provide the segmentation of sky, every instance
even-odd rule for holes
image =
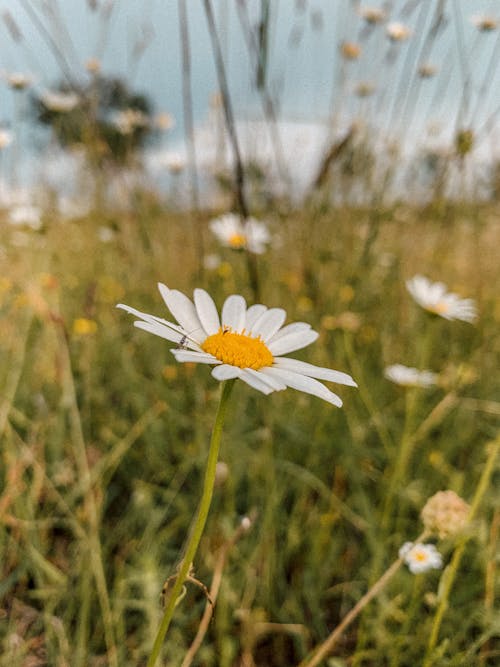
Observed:
[[[411,142],[438,135],[449,137],[459,126],[482,129],[500,104],[500,72],[495,63],[500,61],[500,30],[480,33],[470,17],[488,15],[500,17],[499,3],[494,0],[445,0],[446,24],[431,46],[428,37],[435,11],[443,0],[405,0],[362,2],[347,0],[270,0],[269,68],[265,85],[284,128],[324,125],[341,132],[355,120],[375,124],[383,137],[401,131]],[[177,120],[168,142],[169,148],[181,146],[184,137],[180,38],[178,0],[0,0],[0,72],[26,72],[34,78],[32,93],[40,93],[64,79],[61,64],[79,80],[87,78],[85,63],[92,57],[100,58],[103,73],[124,76],[133,87],[151,97],[156,111],[169,111]],[[237,6],[246,7],[248,24],[255,26],[260,15],[261,0],[212,0],[229,82],[231,96],[237,119],[254,121],[262,119],[262,99],[255,89],[254,56],[249,54]],[[186,0],[191,62],[193,108],[196,127],[205,128],[211,101],[218,88],[212,48],[202,0]],[[38,151],[43,142],[26,122],[28,101],[23,106],[6,84],[0,81],[0,124],[9,127],[22,127],[23,152]],[[388,8],[386,23],[369,29],[358,13],[367,6]],[[398,20],[411,28],[411,37],[405,42],[391,43],[386,34],[387,23]],[[361,45],[361,56],[350,63],[339,56],[340,45],[347,40]],[[437,67],[438,74],[426,81],[417,76],[417,65],[426,61]],[[364,99],[355,96],[356,87],[363,82],[375,86],[374,96]],[[9,19],[13,20],[21,33],[16,40],[8,28]],[[58,60],[53,50],[63,54]]]

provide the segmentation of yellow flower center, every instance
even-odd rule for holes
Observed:
[[[224,363],[241,368],[250,368],[256,370],[266,366],[271,366],[273,362],[273,356],[266,345],[260,337],[251,337],[243,333],[236,333],[227,328],[220,328],[218,332],[208,337],[201,346],[204,351],[212,355]]]
[[[425,562],[428,558],[427,554],[425,552],[421,551],[415,551],[414,554],[414,559],[419,562]]]
[[[436,303],[430,310],[435,313],[441,315],[448,312],[449,308],[449,304],[446,302],[441,301],[441,302]]]
[[[229,245],[233,248],[238,249],[245,247],[247,240],[245,234],[235,233],[229,237],[228,241]]]

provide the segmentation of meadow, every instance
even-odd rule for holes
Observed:
[[[242,383],[235,386],[223,439],[220,476],[195,567],[195,577],[209,588],[215,577],[222,576],[211,623],[193,665],[296,665],[324,638],[393,560],[402,544],[422,533],[419,513],[429,496],[450,488],[470,503],[476,492],[491,448],[498,445],[498,320],[498,211],[492,206],[410,208],[402,205],[377,211],[378,234],[367,253],[366,242],[373,224],[373,210],[331,209],[319,214],[289,212],[269,221],[279,243],[258,260],[263,303],[287,309],[287,321],[306,320],[321,334],[318,342],[298,355],[307,361],[352,373],[360,388],[339,388],[345,405],[339,409],[292,389],[265,397]],[[175,363],[166,341],[133,328],[129,317],[114,307],[120,301],[167,318],[156,284],[158,280],[188,293],[195,285],[207,288],[219,306],[229,293],[242,293],[252,302],[244,253],[226,249],[216,269],[200,268],[192,240],[193,232],[204,233],[207,249],[221,253],[206,232],[207,219],[161,211],[152,201],[140,214],[106,218],[117,229],[111,242],[98,241],[99,214],[72,223],[51,221],[29,247],[11,248],[2,282],[2,617],[3,665],[143,665],[161,616],[161,586],[174,572],[198,499],[219,387],[204,367]],[[498,625],[493,607],[499,519],[497,494],[490,479],[475,519],[463,537],[437,543],[447,566],[464,538],[466,547],[445,608],[434,665],[493,665],[498,657]],[[415,665],[423,657],[439,604],[446,570],[415,575],[402,568],[338,643],[328,665]],[[446,279],[452,288],[477,300],[480,315],[475,325],[431,316],[411,300],[404,281],[418,272]],[[166,644],[169,664],[182,664],[208,602],[199,586],[189,583]],[[438,372],[438,385],[428,388],[403,388],[384,378],[384,367],[395,362]],[[251,528],[239,530],[242,517],[250,517]]]
[[[19,109],[28,108],[61,151],[79,158],[75,205],[69,214],[62,211],[62,195],[46,184],[42,158],[41,192],[21,204],[0,188],[0,667],[150,667],[154,664],[209,667],[492,667],[500,662],[500,617],[498,612],[500,347],[498,162],[483,162],[477,152],[493,140],[497,41],[484,42],[499,28],[495,18],[475,17],[473,42],[462,42],[466,30],[456,3],[402,3],[400,18],[411,22],[411,31],[396,30],[381,9],[364,15],[356,3],[337,10],[349,29],[339,40],[330,135],[301,188],[292,177],[303,166],[281,146],[273,90],[266,87],[274,53],[264,37],[275,19],[273,3],[237,10],[249,44],[250,78],[264,109],[263,124],[253,126],[255,146],[268,132],[274,155],[262,164],[241,150],[244,130],[224,64],[223,11],[215,16],[204,1],[218,85],[208,135],[234,158],[205,171],[197,164],[190,89],[188,15],[182,0],[177,9],[183,50],[185,156],[170,154],[169,176],[160,187],[148,171],[143,151],[174,126],[172,116],[154,117],[147,96],[136,94],[133,82],[111,77],[98,60],[87,61],[77,79],[41,96],[19,74],[6,79]],[[349,374],[358,386],[324,383],[344,401],[340,409],[301,386],[266,394],[237,379],[229,397],[210,508],[192,564],[181,578],[202,492],[219,403],[233,380],[216,381],[208,365],[189,362],[186,350],[200,331],[185,324],[167,340],[133,326],[134,318],[116,307],[119,303],[176,323],[157,286],[160,282],[191,297],[197,287],[209,292],[219,311],[230,294],[286,311],[286,322],[307,322],[319,334],[316,341],[291,355],[307,363]],[[446,123],[447,148],[418,145],[409,157],[405,149],[456,85],[459,70],[464,84]],[[317,8],[298,2],[288,48],[296,49],[308,24],[316,39],[326,23]],[[0,128],[0,152],[17,148],[0,166],[13,182],[20,173],[19,145]],[[357,77],[356,67],[375,76],[377,63],[394,77],[377,91]],[[443,55],[442,31],[454,38],[441,70],[432,70],[424,56]],[[89,2],[89,10],[109,22],[113,5]],[[416,290],[418,275],[445,286]],[[380,126],[397,126],[408,134],[387,138]],[[173,617],[165,637],[158,635],[170,607]],[[432,96],[421,91],[436,76]],[[246,21],[260,16],[259,33]],[[222,320],[220,340],[229,332]]]

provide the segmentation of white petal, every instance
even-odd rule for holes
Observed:
[[[251,336],[260,336],[265,341],[269,340],[280,328],[283,324],[286,318],[286,311],[280,308],[271,308],[263,313],[255,322],[251,330]]]
[[[307,323],[303,322],[293,322],[278,330],[272,338],[271,338],[266,342],[271,343],[291,333],[301,331],[311,330],[311,325]]]
[[[211,373],[214,378],[220,381],[223,381],[240,377],[241,373],[241,369],[235,366],[227,364],[220,364],[222,365],[215,366]]]
[[[198,288],[194,290],[194,300],[197,313],[200,321],[208,335],[213,335],[220,329],[220,322],[218,312],[212,297],[203,289]]]
[[[342,401],[339,396],[330,391],[322,384],[315,379],[286,370],[273,367],[266,367],[266,373],[284,382],[288,386],[297,390],[314,395],[338,407],[342,407]]]
[[[305,375],[321,380],[331,381],[337,383],[357,387],[356,383],[350,375],[336,370],[320,367],[295,359],[284,357],[275,357],[273,366]]]
[[[227,327],[236,332],[241,332],[245,326],[246,312],[246,303],[244,298],[239,295],[231,295],[224,302],[221,315],[222,323],[222,327]]]
[[[135,321],[134,326],[138,328],[154,334],[172,342],[179,344],[181,343],[192,350],[199,351],[201,348],[194,342],[190,341],[184,333],[175,331],[168,327],[156,322]]]
[[[261,304],[254,304],[247,309],[246,316],[245,329],[247,333],[251,331],[252,327],[255,322],[267,309],[267,307]]]
[[[163,284],[159,282],[158,287],[165,302],[170,311],[178,322],[185,330],[187,334],[198,342],[202,342],[205,337],[205,332],[196,311],[195,307],[190,299],[184,294],[177,290],[172,290]]]
[[[239,378],[255,389],[267,395],[273,392],[274,390],[269,384],[265,382],[258,376],[248,372],[249,369],[242,369],[242,372]]]
[[[221,362],[214,357],[214,356],[204,352],[189,351],[181,349],[176,348],[170,350],[175,357],[178,362],[188,362],[208,364],[220,364]]]
[[[275,339],[267,344],[268,347],[273,356],[277,356],[291,352],[305,347],[313,342],[318,338],[319,334],[310,328],[306,330],[293,332],[281,337],[277,340]]]
[[[254,376],[257,375],[259,379],[269,385],[273,390],[277,391],[281,391],[287,389],[287,385],[282,381],[275,377],[265,373],[265,367],[258,370],[250,369],[245,369],[245,372],[249,373]]]

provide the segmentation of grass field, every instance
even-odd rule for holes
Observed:
[[[500,280],[498,206],[456,203],[413,207],[308,209],[266,213],[273,239],[267,252],[255,258],[261,302],[287,310],[287,321],[307,321],[321,334],[317,343],[291,356],[352,374],[359,388],[338,387],[344,406],[340,409],[292,389],[266,396],[238,381],[231,396],[212,507],[194,565],[196,582],[187,583],[164,646],[165,664],[228,667],[282,667],[304,663],[398,556],[399,547],[423,533],[420,510],[435,492],[451,489],[474,507],[474,516],[460,535],[446,539],[430,538],[442,555],[444,568],[413,575],[404,564],[340,637],[322,666],[493,666],[500,658],[500,624],[495,604],[500,518],[497,494],[500,402],[499,285]],[[166,341],[133,328],[131,317],[114,307],[119,302],[170,319],[155,285],[159,280],[190,295],[195,287],[205,287],[219,306],[233,292],[254,301],[245,253],[219,247],[207,227],[209,216],[172,213],[147,200],[127,214],[100,213],[67,223],[47,215],[42,230],[25,237],[5,227],[0,294],[1,571],[0,664],[8,667],[145,665],[162,615],[160,596],[164,582],[174,573],[198,502],[220,386],[203,365],[177,364]],[[432,316],[414,302],[404,283],[417,273],[445,282],[450,290],[477,301],[478,317],[474,324]],[[398,363],[438,373],[437,385],[426,388],[404,388],[384,378],[384,367]],[[198,581],[215,591],[214,615],[195,658],[186,657],[208,601]],[[100,225],[114,229],[110,241],[99,241]],[[216,252],[221,260],[206,269],[202,257]]]

